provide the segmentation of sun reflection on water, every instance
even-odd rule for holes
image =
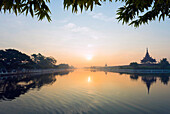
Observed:
[[[91,82],[91,77],[89,75],[88,80],[88,82]]]

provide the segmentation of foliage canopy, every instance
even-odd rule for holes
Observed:
[[[5,50],[0,50],[0,65],[1,63],[0,67],[1,66],[0,68],[13,69],[28,68],[31,64],[32,66],[33,62],[29,56],[24,53],[17,51],[19,50],[11,49],[7,49]]]
[[[170,18],[170,0],[115,0],[115,2],[121,1],[120,2],[124,3],[124,6],[120,7],[117,11],[118,18],[117,16],[118,21],[122,21],[122,24],[126,23],[127,24],[132,25],[136,27],[138,27],[143,24],[148,24],[149,21],[152,21],[158,18],[160,22],[161,18],[164,22],[165,17],[166,17]],[[40,20],[44,19],[46,17],[48,21],[51,21],[50,15],[51,13],[49,8],[47,4],[50,3],[50,0],[1,0],[0,3],[0,11],[3,11],[5,14],[7,10],[8,11],[11,13],[12,10],[17,16],[18,12],[20,14],[24,13],[26,16],[29,12],[30,13],[32,17],[37,16],[39,19]],[[83,9],[92,11],[94,6],[97,5],[97,6],[101,6],[103,2],[106,2],[106,0],[63,0],[64,8],[67,9],[70,7],[72,8],[72,12],[75,13],[77,12],[80,7],[81,12]],[[113,2],[112,0],[108,0],[108,1]]]
[[[39,53],[37,54],[33,54],[31,55],[33,60],[36,64],[38,68],[44,68],[42,69],[47,68],[54,68],[55,64],[56,64],[57,60],[56,60],[52,57],[46,57]]]
[[[57,60],[55,58],[51,57],[46,57],[39,53],[40,54],[33,54],[31,57],[27,55],[26,54],[14,49],[8,49],[4,50],[0,50],[0,71],[1,69],[5,69],[9,70],[9,71],[13,69],[17,70],[24,69],[43,69],[54,68],[56,66]]]
[[[165,68],[169,66],[169,62],[168,62],[167,58],[164,58],[160,60],[160,63],[159,63],[162,68]]]

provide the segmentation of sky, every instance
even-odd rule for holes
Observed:
[[[77,14],[73,13],[72,12],[70,7],[69,10],[64,10],[63,4],[63,0],[56,0],[58,1],[53,1],[49,4],[52,14],[51,13],[52,22],[48,22],[45,18],[43,21],[39,21],[36,17],[32,18],[30,15],[26,16],[22,14],[17,16],[13,14],[0,14],[0,49],[4,49],[11,48],[16,49],[29,55],[36,53],[40,53],[46,56],[52,56],[57,59],[57,64],[64,63],[77,67],[98,66],[104,66],[106,63],[108,66],[121,65],[125,65],[135,61],[138,62],[144,57],[147,48],[149,48],[150,55],[158,61],[162,58],[166,57],[170,61],[170,21],[167,17],[164,21],[159,22],[158,20],[150,22],[148,25],[143,25],[138,28],[136,28],[127,25],[123,25],[115,19],[116,17],[116,11],[119,7],[123,5],[122,3],[108,2],[102,4],[102,6],[95,6],[92,12],[90,11],[83,11],[82,13],[78,12]]]

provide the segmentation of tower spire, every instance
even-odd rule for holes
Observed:
[[[145,57],[141,60],[141,63],[153,63],[157,61],[151,57],[148,50],[148,46],[146,49],[146,53]]]
[[[146,49],[146,53],[149,54],[148,47]]]

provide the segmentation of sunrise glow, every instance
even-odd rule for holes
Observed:
[[[86,59],[89,61],[93,59],[93,56],[91,55],[86,55]]]

